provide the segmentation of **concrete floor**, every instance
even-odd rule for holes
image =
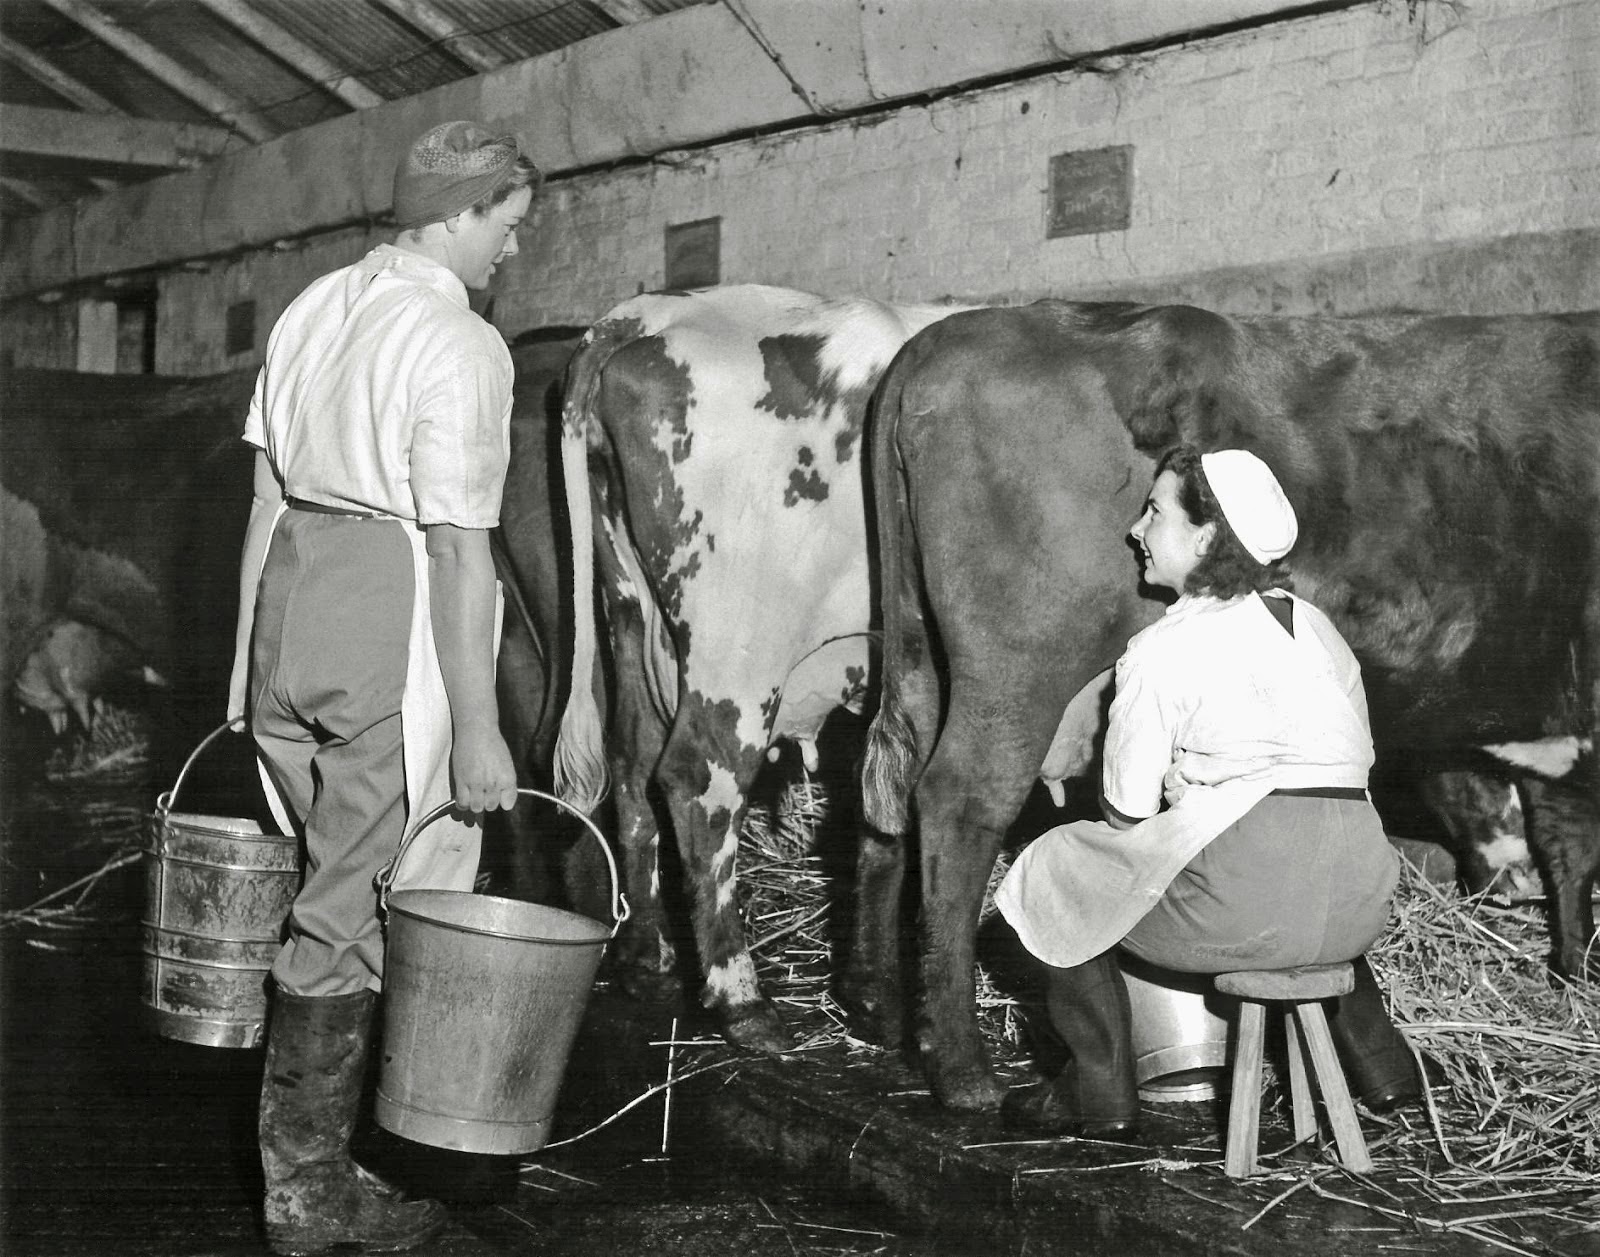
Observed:
[[[774,1061],[741,1056],[719,1046],[680,1051],[678,1069],[707,1068],[675,1091],[668,1156],[662,1157],[663,1101],[651,1098],[591,1138],[518,1161],[441,1153],[368,1130],[361,1148],[378,1167],[451,1204],[452,1226],[421,1252],[448,1257],[511,1254],[877,1254],[1052,1253],[1310,1255],[1527,1253],[1576,1257],[1600,1256],[1600,1234],[1529,1217],[1497,1222],[1505,1241],[1481,1242],[1440,1226],[1413,1176],[1385,1170],[1360,1183],[1335,1168],[1278,1158],[1264,1178],[1238,1184],[1221,1175],[1216,1108],[1205,1103],[1151,1107],[1146,1132],[1136,1144],[1014,1143],[994,1118],[959,1119],[940,1110],[899,1055],[839,1045]],[[106,876],[76,924],[8,924],[0,933],[1,1184],[6,1254],[46,1257],[216,1257],[260,1253],[254,1115],[261,1051],[202,1048],[157,1038],[140,1027],[137,921],[143,890],[136,862]],[[50,786],[12,772],[4,798],[4,906],[13,910],[99,866],[137,827],[155,794],[143,779]],[[601,1122],[663,1077],[674,1009],[633,1003],[602,985],[593,998],[563,1084],[557,1139]],[[1265,1126],[1264,1147],[1281,1152],[1290,1138],[1277,1121]],[[685,1020],[680,1039],[703,1030]]]

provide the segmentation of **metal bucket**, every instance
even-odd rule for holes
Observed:
[[[406,847],[424,827],[452,809],[449,803],[432,811],[415,826],[383,879],[382,894],[387,913],[382,1060],[375,1110],[379,1125],[399,1136],[436,1147],[480,1153],[517,1154],[536,1151],[546,1144],[565,1067],[605,946],[629,914],[614,860],[599,830],[580,812],[553,796],[525,788],[518,793],[552,802],[582,820],[603,850],[612,877],[612,925],[548,906],[461,891],[388,889]]]
[[[197,757],[230,727],[226,722],[201,741],[183,765],[172,788],[159,796],[142,859],[147,892],[141,931],[144,1021],[162,1037],[209,1046],[247,1048],[262,1042],[267,1010],[267,975],[280,949],[282,927],[301,882],[298,839],[264,832],[255,820],[174,811],[178,792]]]
[[[1153,1102],[1199,1102],[1216,1098],[1228,1059],[1229,1019],[1237,1002],[1216,992],[1209,975],[1195,975],[1160,969],[1125,954],[1121,955],[1131,1008],[1137,1082],[1141,1099]]]

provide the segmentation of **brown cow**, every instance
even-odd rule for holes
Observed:
[[[1126,535],[1149,487],[1155,457],[1175,443],[1252,449],[1274,468],[1301,518],[1301,541],[1292,558],[1298,592],[1329,613],[1363,662],[1380,765],[1443,766],[1446,753],[1554,733],[1593,732],[1600,675],[1600,314],[1500,317],[1231,318],[1192,308],[1046,303],[956,315],[910,340],[882,381],[872,452],[883,570],[884,694],[868,750],[868,817],[890,835],[905,830],[909,800],[920,824],[925,942],[920,1040],[935,1092],[953,1108],[989,1107],[1000,1099],[972,1011],[974,934],[983,889],[1002,836],[1031,788],[1069,698],[1115,660],[1129,636],[1163,609],[1136,590],[1137,569]],[[1557,968],[1578,969],[1594,928],[1589,901],[1600,853],[1595,803],[1600,783],[1588,762],[1584,806],[1565,809],[1566,825],[1531,823],[1529,839],[1552,875]],[[885,866],[904,859],[896,843],[879,852]]]

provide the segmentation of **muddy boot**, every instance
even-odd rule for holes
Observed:
[[[271,1015],[260,1108],[259,1137],[265,1181],[264,1211],[269,1249],[278,1255],[306,1257],[342,1244],[361,1252],[391,1252],[413,1247],[436,1233],[448,1218],[442,1206],[432,1201],[405,1202],[389,1185],[358,1167],[350,1156],[376,997],[369,991],[330,997],[300,997],[278,990]]]
[[[1327,1018],[1332,1038],[1349,1082],[1352,1096],[1374,1112],[1385,1112],[1422,1101],[1423,1085],[1411,1050],[1388,1016],[1381,991],[1364,956],[1353,962],[1354,987],[1351,993],[1333,1000]]]
[[[1045,976],[1046,1005],[1052,1026],[1071,1051],[1071,1060],[1057,1077],[1046,1084],[1010,1091],[1002,1104],[1002,1120],[1012,1128],[1037,1134],[1100,1137],[1128,1134],[1138,1126],[1139,1110],[1133,1055],[1130,1004],[1115,950],[1110,950],[1073,968],[1048,967]]]

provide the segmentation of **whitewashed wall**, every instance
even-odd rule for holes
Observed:
[[[757,281],[907,300],[955,297],[995,300],[1108,293],[1226,295],[1232,308],[1348,311],[1398,305],[1439,309],[1520,310],[1600,305],[1594,234],[1600,214],[1600,7],[1590,0],[1479,0],[1457,17],[1427,6],[1414,23],[1401,3],[1315,17],[1118,63],[1110,72],[1061,74],[900,110],[886,117],[718,147],[671,164],[564,181],[541,206],[523,254],[508,270],[496,315],[507,329],[591,319],[617,300],[663,282],[662,226],[721,214],[724,281]],[[1047,163],[1054,152],[1125,144],[1135,147],[1132,224],[1125,232],[1045,239]]]

